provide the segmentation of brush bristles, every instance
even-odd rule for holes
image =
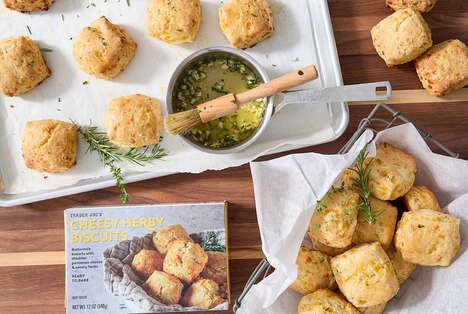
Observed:
[[[201,123],[202,123],[199,112],[196,108],[192,110],[186,111],[168,115],[165,119],[165,123],[166,129],[170,134],[177,135],[183,134],[193,127]]]

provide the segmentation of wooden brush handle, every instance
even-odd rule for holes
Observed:
[[[289,89],[306,83],[316,79],[318,74],[314,64],[294,71],[263,84],[253,89],[235,95],[233,94],[229,94],[212,100],[197,106],[201,120],[204,123],[211,121],[230,114],[238,110],[242,105],[260,98],[269,97]]]

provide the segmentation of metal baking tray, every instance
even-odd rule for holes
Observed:
[[[344,154],[348,152],[354,144],[366,130],[371,130],[375,136],[378,132],[403,123],[412,123],[412,121],[388,105],[382,103],[375,106],[368,116],[361,121],[356,131],[349,140],[338,152],[338,154]],[[247,282],[241,294],[235,301],[233,308],[235,313],[240,307],[244,298],[250,290],[252,286],[261,281],[273,271],[273,269],[266,258],[263,258],[259,264],[256,267]],[[446,147],[429,133],[415,126],[420,134],[428,143],[434,145],[448,156],[458,158],[459,155]],[[376,114],[386,114],[385,118],[379,118]]]
[[[320,74],[320,83],[321,87],[339,86],[343,85],[342,77],[331,21],[327,1],[325,0],[307,0],[308,12],[313,38],[310,39],[313,43],[314,50],[309,53],[315,55],[318,61],[316,65]],[[110,187],[115,185],[115,180],[109,175],[90,179],[82,180],[72,185],[56,189],[30,193],[12,194],[0,193],[0,207],[6,207],[19,205],[80,193]],[[333,136],[323,141],[322,143],[333,141],[342,135],[348,125],[349,119],[349,113],[347,103],[331,103],[326,105],[333,132]],[[138,173],[125,173],[126,182],[128,183],[150,179],[172,174],[173,173],[167,173],[138,172]],[[269,153],[281,152],[307,146],[309,145],[295,146],[286,145],[277,150],[268,152]]]

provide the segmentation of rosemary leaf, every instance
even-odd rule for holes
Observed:
[[[320,212],[324,210],[327,206],[327,203],[334,194],[343,192],[344,191],[344,187],[343,185],[338,188],[332,186],[330,191],[328,191],[326,195],[321,199],[323,200],[318,201],[315,211]]]

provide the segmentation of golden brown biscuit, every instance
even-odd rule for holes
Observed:
[[[338,248],[343,248],[349,246],[352,242],[352,237],[357,224],[357,212],[356,207],[359,202],[359,195],[349,189],[342,189],[336,190],[331,189],[327,194],[318,204],[313,214],[309,227],[310,235],[318,241],[328,246]]]
[[[187,242],[193,242],[192,238],[189,235],[185,229],[179,224],[174,224],[176,225],[171,225],[164,228],[159,231],[153,235],[153,244],[161,254],[166,254],[169,246],[173,241],[177,240],[181,240]]]
[[[357,307],[369,307],[386,302],[396,295],[399,289],[399,282],[390,260],[381,246],[378,242],[367,244],[362,244],[355,247],[346,252],[331,259],[331,266],[341,292],[346,296],[347,300]]]
[[[188,307],[196,307],[204,309],[211,309],[226,301],[219,295],[219,289],[218,285],[214,280],[208,279],[200,279],[193,283],[186,291],[181,301],[181,304]]]
[[[408,262],[404,260],[399,252],[395,249],[393,245],[391,245],[387,251],[387,254],[391,261],[394,269],[398,278],[400,285],[408,279],[416,267],[416,265],[412,263]]]
[[[359,211],[358,216],[358,223],[353,238],[353,243],[358,244],[362,243],[379,242],[384,249],[388,248],[392,241],[394,233],[398,214],[398,209],[386,201],[382,201],[371,196],[369,199],[373,215],[376,218],[375,223],[370,223],[365,219],[365,215],[363,211]]]
[[[198,243],[188,242],[180,240],[175,240],[170,244],[166,255],[164,259],[163,266],[164,271],[177,277],[187,284],[189,284],[197,278],[203,270],[208,260],[208,256]]]
[[[426,13],[430,11],[435,5],[437,2],[437,0],[386,0],[386,5],[395,11],[396,11],[407,8],[408,7],[412,7],[422,13]]]
[[[155,271],[162,271],[163,257],[159,252],[153,250],[143,249],[135,255],[132,262],[132,268],[139,277],[145,280]]]
[[[193,42],[198,34],[201,18],[200,0],[150,0],[146,13],[146,25],[148,33],[153,37],[171,44],[178,44],[188,42]]]
[[[415,61],[415,67],[419,78],[424,88],[431,94],[437,96],[442,96],[468,85],[468,48],[462,41],[456,40],[448,40],[433,46],[433,47]]]
[[[416,162],[413,157],[412,157],[401,150],[387,143],[378,144],[376,155],[370,163],[369,182],[369,189],[373,196],[381,200],[394,200],[406,194],[411,188],[414,182],[416,171]]]
[[[301,246],[297,258],[297,278],[290,286],[291,289],[304,295],[311,293],[321,288],[325,289],[336,289],[336,284],[330,265],[330,257],[321,252],[309,249],[304,246]]]
[[[112,100],[107,109],[106,118],[106,127],[109,140],[113,143],[121,147],[132,148],[136,148],[156,144],[160,142],[160,134],[162,130],[162,112],[160,103],[156,100],[150,97],[138,94],[121,97]]]
[[[152,297],[164,304],[169,305],[174,304],[178,304],[182,294],[183,286],[179,279],[171,275],[161,271],[154,271],[152,274],[142,286],[145,291]]]
[[[10,9],[22,12],[29,12],[41,10],[46,10],[53,4],[54,0],[4,0],[5,6]]]
[[[224,4],[219,11],[219,21],[221,29],[233,47],[243,49],[248,48],[265,39],[271,37],[274,31],[273,17],[272,10],[269,4],[266,0],[233,0]]]
[[[408,211],[413,211],[423,209],[430,209],[438,211],[441,211],[440,206],[436,197],[427,187],[423,186],[413,186],[403,197],[403,201]]]
[[[397,11],[384,19],[372,28],[371,33],[374,46],[378,54],[386,63],[389,67],[409,62],[415,59],[431,47],[432,43],[431,32],[429,27],[421,15],[420,12],[410,7],[402,10]]]
[[[103,16],[102,16],[81,31],[74,41],[73,48],[73,55],[79,67],[85,72],[97,78],[109,80],[112,79],[124,71],[134,56],[137,45],[124,29],[112,23]]]
[[[206,253],[208,257],[208,261],[200,276],[204,278],[213,280],[219,285],[220,295],[225,298],[227,296],[228,282],[228,275],[227,258],[226,253],[222,252],[207,251]]]
[[[7,96],[17,96],[25,93],[29,91],[46,79],[51,73],[44,60],[39,47],[29,38],[24,36],[0,40],[0,87],[2,92]]]
[[[384,313],[384,310],[387,304],[388,303],[383,303],[374,306],[368,307],[361,307],[357,308],[360,313],[369,314],[380,314]]]
[[[28,121],[23,132],[22,147],[22,153],[25,164],[28,168],[36,170],[40,172],[57,173],[66,171],[73,167],[76,163],[77,143],[77,132],[76,127],[72,124],[52,119]]]
[[[319,289],[319,290],[304,296],[301,299],[298,306],[297,314],[359,314],[356,308],[342,297],[330,290],[326,289]]]
[[[460,235],[459,228],[460,220],[450,215],[436,211],[427,209],[423,209],[417,211],[405,212],[398,224],[394,242],[396,248],[401,254],[404,260],[416,264],[428,266],[449,266],[451,261],[458,251],[460,247]]]
[[[312,243],[312,246],[314,250],[324,253],[329,256],[335,256],[341,254],[350,249],[353,245],[348,246],[344,248],[336,248],[325,245],[321,243],[313,237],[310,231],[310,225],[309,228],[308,235]]]

